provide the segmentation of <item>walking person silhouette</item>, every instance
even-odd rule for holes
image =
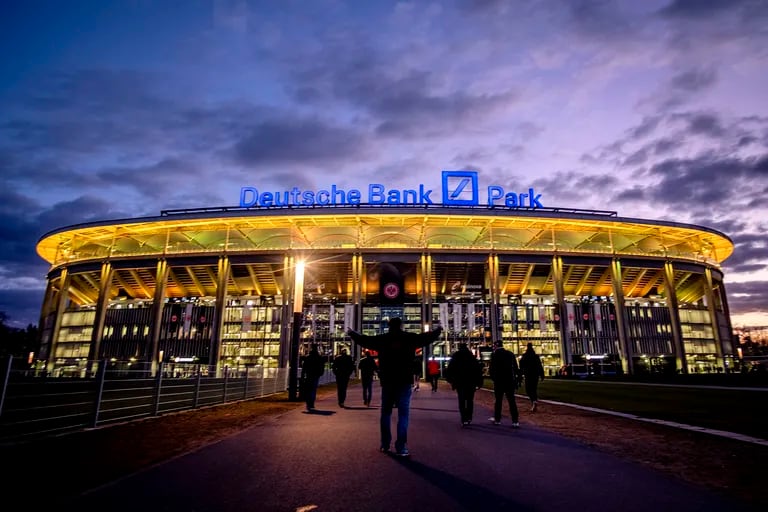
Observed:
[[[371,405],[374,375],[378,373],[378,366],[374,357],[372,357],[370,351],[366,350],[363,357],[358,364],[358,369],[360,372],[363,394],[364,405],[369,406]]]
[[[519,365],[521,371],[524,376],[525,386],[525,391],[531,403],[531,412],[536,411],[538,399],[538,386],[539,380],[544,381],[544,370],[539,355],[535,353],[532,343],[528,343],[526,350],[520,360]]]
[[[437,392],[438,388],[438,382],[440,375],[440,363],[432,357],[427,363],[427,375],[432,388],[432,392]]]
[[[345,407],[345,403],[349,381],[351,376],[354,371],[355,367],[354,361],[350,355],[348,355],[346,349],[341,349],[340,353],[334,360],[332,364],[332,370],[336,378],[337,388],[338,405],[343,408]]]
[[[315,404],[319,380],[325,371],[325,362],[319,353],[317,345],[313,344],[309,353],[304,359],[302,366],[302,380],[305,385],[304,393],[305,395],[306,411],[313,411],[315,408]]]
[[[446,370],[448,380],[454,390],[456,390],[458,398],[458,403],[462,426],[469,426],[473,420],[474,399],[475,391],[482,386],[483,382],[482,367],[481,363],[469,349],[466,343],[461,343],[458,350],[452,355]]]
[[[514,354],[504,348],[501,342],[494,343],[494,351],[491,355],[489,373],[494,385],[494,394],[495,398],[494,409],[494,416],[490,419],[496,426],[501,423],[503,402],[506,395],[509,407],[513,428],[519,428],[519,413],[516,402],[515,395],[515,391],[518,385],[520,375],[517,360]]]
[[[415,356],[413,362],[413,369],[414,379],[413,386],[415,391],[418,391],[420,388],[420,381],[422,377],[423,373],[423,361],[421,356]]]

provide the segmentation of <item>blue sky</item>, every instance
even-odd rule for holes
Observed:
[[[237,205],[241,186],[279,191],[297,187],[316,190],[334,183],[343,188],[364,188],[373,181],[405,189],[421,182],[439,189],[441,169],[477,169],[483,181],[513,190],[534,187],[546,206],[614,210],[621,216],[677,221],[716,228],[735,240],[735,254],[725,262],[726,284],[735,325],[768,325],[768,249],[766,245],[768,168],[768,3],[763,0],[533,1],[462,0],[435,2],[182,0],[82,1],[7,0],[0,5],[0,281],[0,308],[15,326],[37,323],[48,265],[35,254],[36,240],[49,230],[85,221],[156,215],[163,209]]]

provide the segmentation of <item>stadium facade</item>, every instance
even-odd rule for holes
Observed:
[[[480,189],[477,172],[443,171],[441,196],[424,185],[392,191],[382,184],[370,184],[366,190],[349,189],[262,191],[255,187],[242,187],[239,206],[162,211],[159,216],[88,223],[58,229],[41,236],[36,250],[51,266],[41,313],[42,344],[38,360],[56,375],[84,373],[92,361],[109,360],[113,365],[203,363],[219,367],[288,368],[298,345],[318,344],[329,353],[353,347],[345,332],[348,326],[370,335],[383,331],[388,317],[402,316],[406,329],[420,331],[439,323],[445,328],[441,339],[432,346],[430,356],[445,357],[462,341],[468,344],[484,358],[492,341],[499,340],[518,355],[532,342],[550,375],[567,365],[574,373],[714,372],[729,368],[735,357],[721,263],[733,252],[733,242],[722,232],[694,225],[620,217],[614,212],[545,207],[541,195],[530,188],[512,192],[494,184]]]

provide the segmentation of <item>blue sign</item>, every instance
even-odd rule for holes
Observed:
[[[453,205],[460,206],[474,206],[479,205],[478,174],[476,171],[442,171],[442,190],[443,204],[447,206]]]
[[[387,189],[384,184],[374,183],[368,186],[366,201],[363,201],[363,193],[358,189],[341,190],[334,184],[329,188],[316,191],[302,190],[296,187],[286,191],[260,191],[254,187],[242,187],[240,195],[240,207],[324,206],[369,204],[374,205],[433,205],[432,190],[420,184],[417,189]],[[481,206],[478,171],[463,171],[442,171],[442,206]],[[490,208],[501,206],[509,208],[543,208],[540,198],[542,194],[535,194],[533,187],[528,189],[527,193],[507,191],[501,185],[489,185],[487,189],[484,205]]]

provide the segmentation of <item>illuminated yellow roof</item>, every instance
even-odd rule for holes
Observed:
[[[262,251],[309,250],[369,250],[408,249],[441,252],[476,250],[503,253],[529,253],[533,252],[581,255],[615,255],[625,257],[656,257],[688,260],[718,265],[732,254],[734,246],[730,239],[718,231],[693,225],[618,217],[610,212],[599,213],[559,209],[529,210],[511,210],[507,209],[385,206],[381,207],[331,207],[268,209],[216,208],[180,211],[155,217],[108,221],[70,226],[45,234],[36,245],[38,254],[54,266],[77,262],[123,257],[152,257],[195,254],[245,254]]]

